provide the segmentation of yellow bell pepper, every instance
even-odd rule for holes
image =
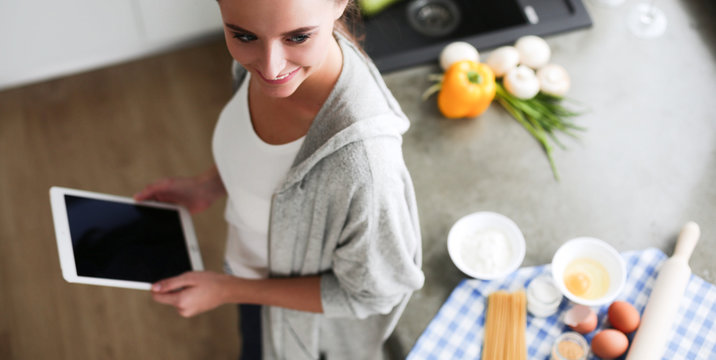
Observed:
[[[475,117],[483,113],[489,106],[495,96],[496,90],[495,77],[493,72],[486,64],[480,63],[470,60],[463,60],[455,63],[448,68],[443,77],[441,88],[438,97],[438,108],[445,117],[450,118],[454,118]]]

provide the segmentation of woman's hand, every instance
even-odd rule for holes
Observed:
[[[175,307],[181,316],[188,317],[213,309],[225,303],[256,304],[280,307],[302,311],[319,313],[323,312],[320,290],[320,275],[313,276],[286,278],[254,279],[247,279],[205,271],[203,272],[188,272],[178,276],[157,282],[152,287],[152,295],[155,301]]]
[[[204,173],[195,177],[185,178],[166,178],[149,185],[141,191],[133,196],[136,201],[144,201],[148,200],[178,204],[187,208],[192,214],[200,212],[206,209],[218,198],[226,194],[226,191],[215,166]]]
[[[227,292],[237,279],[228,275],[206,271],[204,272],[188,272],[178,276],[160,281],[152,285],[152,295],[155,301],[175,307],[180,315],[184,317],[190,317],[215,308],[227,302],[226,297]]]

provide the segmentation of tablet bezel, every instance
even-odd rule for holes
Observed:
[[[50,200],[61,268],[64,279],[71,283],[75,283],[145,290],[151,290],[151,283],[144,282],[80,276],[77,273],[65,199],[65,194],[74,196],[149,207],[174,210],[178,211],[192,270],[197,271],[203,270],[203,264],[190,213],[186,208],[178,205],[148,201],[138,202],[131,198],[82,190],[53,186],[50,190]]]

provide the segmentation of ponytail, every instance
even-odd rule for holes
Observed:
[[[365,36],[360,9],[354,0],[348,0],[344,13],[336,22],[334,30],[350,41],[364,53],[363,46]]]

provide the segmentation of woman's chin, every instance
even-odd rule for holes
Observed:
[[[267,88],[263,89],[263,91],[266,96],[274,98],[285,98],[290,97],[295,91],[294,87],[290,89],[282,88],[283,89],[270,88],[266,89]]]
[[[278,85],[273,84],[269,84],[265,82],[261,83],[260,88],[262,92],[266,95],[270,97],[279,98],[285,98],[291,96],[296,90],[300,84],[295,78],[294,81]]]

